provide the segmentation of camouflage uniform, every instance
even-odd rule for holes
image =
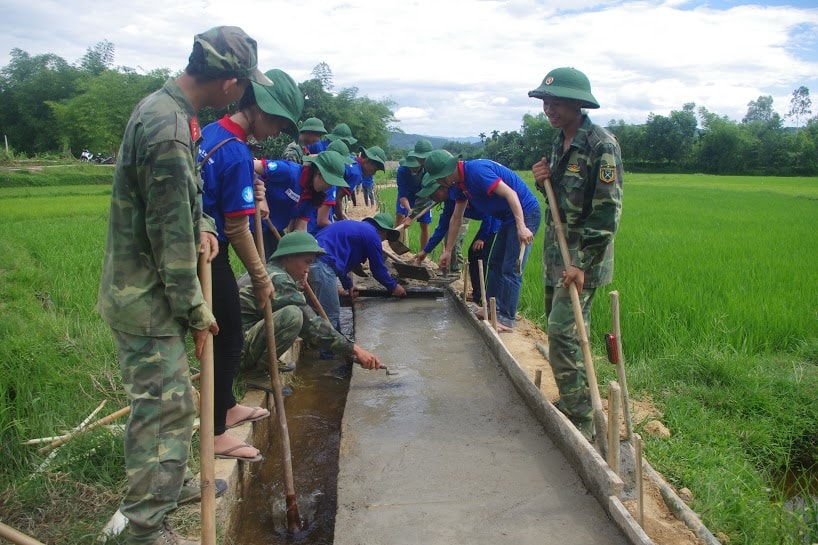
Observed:
[[[272,259],[267,265],[267,272],[275,288],[275,297],[273,301],[273,316],[277,357],[281,356],[293,343],[297,337],[301,337],[308,345],[332,351],[344,355],[353,354],[353,343],[333,328],[331,324],[318,315],[307,303],[304,296],[293,279],[281,266],[278,260]],[[249,277],[245,275],[239,280],[242,321],[242,327],[245,333],[245,341],[241,365],[244,370],[269,370],[269,364],[263,311],[258,306]]]
[[[621,213],[623,170],[620,147],[614,136],[585,116],[568,150],[563,154],[564,135],[561,131],[554,143],[551,154],[551,181],[567,240],[572,264],[585,271],[585,282],[580,298],[586,327],[590,332],[590,311],[596,287],[610,283],[613,275],[614,239]],[[588,382],[569,292],[563,286],[562,274],[565,269],[552,216],[549,208],[546,215],[546,231],[544,239],[543,268],[550,362],[560,393],[559,407],[581,429],[587,432],[592,426],[592,411]]]
[[[201,202],[202,184],[196,170],[197,143],[191,137],[191,128],[196,131],[195,110],[173,79],[162,88],[143,100],[132,113],[120,148],[113,183],[108,230],[98,304],[101,315],[113,330],[123,381],[133,408],[125,430],[125,458],[129,488],[120,510],[130,521],[132,535],[149,534],[162,526],[165,514],[174,508],[184,478],[195,412],[184,337],[188,328],[206,329],[215,319],[205,303],[197,275],[198,248],[201,229],[216,231],[212,221],[202,216]]]
[[[297,142],[292,142],[288,144],[282,154],[282,157],[284,160],[296,163],[303,164],[303,156],[305,155],[305,151],[304,147]]]

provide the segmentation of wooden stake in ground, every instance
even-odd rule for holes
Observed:
[[[614,290],[609,293],[611,302],[613,335],[615,339],[615,354],[618,379],[621,389],[621,394],[626,426],[626,440],[630,440],[633,435],[633,431],[629,396],[624,364],[624,360],[621,337],[620,318],[619,295],[618,291]]]
[[[273,422],[278,424],[278,431],[282,466],[284,471],[284,481],[286,496],[286,516],[288,529],[292,534],[301,530],[301,521],[295,494],[291,450],[283,397],[278,369],[272,306],[272,301],[267,301],[264,307],[265,330],[269,355],[269,364],[273,394],[277,418]],[[256,212],[255,217],[255,235],[257,249],[262,263],[266,263],[262,233],[262,221],[260,213]]]
[[[202,545],[216,545],[215,492],[214,405],[214,361],[213,336],[208,331],[200,360],[201,367],[200,378],[200,449],[201,477],[200,481],[201,495],[201,531]],[[208,251],[200,255],[198,272],[203,295],[207,305],[212,309],[212,279],[210,259],[210,252]]]
[[[594,427],[598,444],[604,445],[606,434],[605,420],[591,351],[581,306],[579,294],[575,283],[569,285],[569,293],[571,297],[575,320],[587,374],[592,403]],[[564,265],[566,270],[571,266],[571,259],[565,234],[563,228],[550,179],[546,178],[544,184],[551,213],[557,234]]]
[[[483,316],[483,320],[488,320],[487,299],[485,289],[485,285],[484,270],[483,261],[481,258],[478,262],[478,266],[480,285]]]
[[[469,274],[469,263],[468,259],[464,260],[463,273],[464,274],[463,279],[463,300],[464,304],[468,304],[468,295],[470,275]]]

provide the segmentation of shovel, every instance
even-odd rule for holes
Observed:
[[[389,241],[389,245],[392,250],[399,255],[403,255],[411,250],[402,242],[397,240],[395,241]],[[413,221],[424,214],[436,205],[437,203],[433,201],[413,216],[410,217]],[[402,224],[394,228],[399,232],[403,230],[406,225]]]
[[[394,262],[394,265],[397,272],[402,278],[407,278],[425,281],[429,281],[432,277],[428,269],[419,265],[414,265],[401,260],[399,256],[388,250],[384,249],[383,253]]]

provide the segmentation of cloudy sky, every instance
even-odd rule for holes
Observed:
[[[309,78],[312,68],[323,60],[333,69],[335,88],[357,87],[361,96],[393,100],[398,126],[406,132],[454,138],[519,128],[524,113],[538,114],[542,102],[526,96],[553,67],[572,66],[588,74],[601,108],[591,114],[602,125],[613,119],[642,124],[651,112],[666,116],[689,102],[740,122],[750,101],[771,94],[775,111],[787,115],[793,90],[803,85],[811,90],[813,116],[818,112],[818,9],[815,0],[767,0],[762,4],[737,0],[643,1],[595,0],[297,0],[280,1],[144,0],[135,2],[72,0],[0,0],[0,65],[5,66],[14,47],[35,54],[54,53],[75,63],[89,47],[105,39],[115,44],[115,64],[143,71],[164,67],[179,71],[186,63],[194,34],[220,24],[239,25],[258,41],[261,69],[282,68],[300,82]]]

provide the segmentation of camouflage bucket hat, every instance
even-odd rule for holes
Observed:
[[[193,50],[189,58],[189,63],[197,72],[209,77],[229,79],[229,78],[246,79],[265,85],[273,84],[257,67],[257,42],[246,34],[241,28],[233,26],[219,26],[211,29],[194,37]]]
[[[399,161],[399,166],[404,166],[411,169],[418,168],[421,166],[416,157],[415,157],[410,154],[404,158]]]
[[[316,133],[325,134],[328,132],[325,128],[323,123],[319,118],[312,117],[305,120],[299,129],[299,132],[312,132]]]
[[[294,80],[284,71],[277,69],[273,69],[264,74],[271,80],[271,85],[263,85],[253,82],[252,84],[257,104],[261,110],[267,114],[284,118],[290,123],[285,131],[292,135],[297,134],[296,126],[304,107],[304,97]]]
[[[396,241],[400,236],[400,232],[393,227],[394,223],[394,219],[389,213],[381,212],[372,217],[365,218],[362,220],[373,225],[377,228],[387,231],[387,240],[392,241]]]
[[[385,170],[386,156],[385,151],[381,148],[377,146],[373,146],[369,148],[359,148],[359,150],[365,157],[374,162],[379,164],[378,170]]]
[[[302,160],[306,163],[312,163],[316,165],[325,181],[332,186],[341,187],[349,187],[347,183],[344,179],[345,165],[343,157],[338,152],[325,150],[325,151],[313,156],[304,156]]]
[[[426,173],[424,177],[424,184],[427,179],[435,180],[446,177],[454,172],[457,166],[458,158],[453,156],[450,152],[442,149],[431,151],[426,160],[425,165]]]
[[[296,231],[286,234],[282,237],[275,252],[271,256],[271,258],[278,258],[290,255],[311,253],[310,254],[324,255],[327,252],[320,246],[312,235],[304,231]]]
[[[333,141],[339,139],[343,140],[347,145],[354,145],[357,141],[357,139],[353,137],[350,127],[344,123],[340,123],[333,128],[332,132],[327,135],[327,138]]]
[[[539,87],[529,92],[529,97],[543,99],[548,96],[578,100],[582,103],[582,107],[592,109],[600,108],[599,104],[592,94],[590,82],[585,74],[571,67],[563,67],[551,70],[546,76]]]
[[[325,151],[335,151],[339,153],[344,159],[345,164],[351,164],[356,163],[354,159],[350,157],[350,151],[347,145],[341,140],[336,140],[331,142],[328,146]]]
[[[413,157],[417,159],[426,159],[431,152],[433,151],[433,147],[430,141],[425,139],[421,139],[416,142],[414,146],[413,151],[409,152],[408,157]]]

